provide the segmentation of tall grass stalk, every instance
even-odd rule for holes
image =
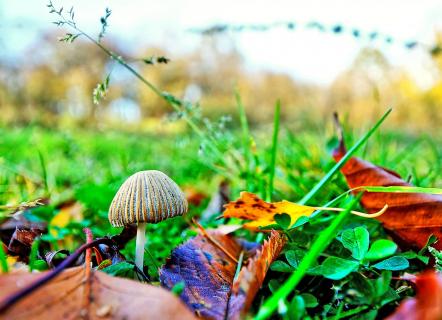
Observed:
[[[268,202],[272,201],[272,198],[274,186],[274,181],[276,162],[277,151],[278,143],[278,139],[280,119],[280,100],[276,101],[274,117],[273,132],[272,140],[271,159],[270,164],[269,181],[267,197]]]
[[[246,190],[251,190],[251,181],[252,174],[251,169],[252,171],[251,165],[252,161],[251,142],[250,140],[251,138],[246,112],[239,93],[236,89],[235,96],[238,108],[239,116],[242,132],[242,137],[243,151],[245,163],[244,168],[245,166],[246,180]]]
[[[357,151],[364,145],[365,145],[369,138],[373,135],[388,116],[391,113],[392,109],[389,109],[377,122],[355,145],[350,148],[342,159],[337,163],[335,165],[305,196],[297,203],[301,204],[305,204],[313,198],[327,183],[343,166],[355,153]]]

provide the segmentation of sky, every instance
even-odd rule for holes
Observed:
[[[442,0],[387,0],[383,1],[351,0],[275,0],[271,1],[251,0],[225,0],[221,1],[195,0],[165,0],[157,1],[135,0],[130,1],[112,0],[53,0],[55,6],[75,7],[77,24],[88,32],[97,34],[100,27],[99,20],[107,6],[112,10],[107,34],[132,51],[148,45],[166,47],[173,56],[192,51],[201,43],[203,36],[188,31],[193,28],[206,28],[216,24],[269,24],[282,21],[295,21],[299,26],[314,20],[330,26],[340,24],[349,28],[357,28],[366,33],[377,32],[391,36],[397,41],[416,40],[430,45],[434,43],[435,31],[442,31]],[[350,35],[326,33],[296,26],[294,32],[281,27],[264,32],[251,32],[229,33],[230,38],[243,57],[246,69],[256,72],[265,70],[286,72],[298,80],[321,85],[328,85],[342,72],[346,70],[363,47],[370,45],[381,50],[392,64],[403,67],[424,87],[431,84],[432,76],[428,52],[422,49],[406,50],[403,45],[356,39]],[[51,23],[54,19],[46,8],[47,0],[0,0],[0,57],[21,62],[23,54],[40,33],[57,28]]]

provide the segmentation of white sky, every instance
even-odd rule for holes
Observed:
[[[107,6],[112,10],[108,34],[135,52],[137,46],[153,45],[166,47],[174,55],[193,50],[201,40],[201,36],[188,32],[190,28],[203,28],[219,23],[236,24],[271,23],[279,21],[307,22],[314,20],[327,25],[341,24],[350,27],[355,27],[368,33],[374,31],[389,35],[398,40],[416,40],[433,44],[435,31],[442,31],[442,0],[436,0],[322,0],[275,0],[271,1],[251,0],[222,0],[218,1],[198,0],[159,0],[155,1],[137,0],[128,1],[114,0],[53,0],[56,6],[75,7],[77,24],[87,31],[99,32],[99,19]],[[258,33],[250,32],[236,33],[231,36],[242,55],[247,67],[253,70],[264,70],[285,71],[297,79],[320,84],[328,84],[341,72],[349,66],[360,49],[366,45],[367,41],[354,39],[349,35],[336,35],[298,28],[294,31],[280,29]],[[54,20],[46,8],[47,1],[37,0],[0,0],[0,55],[16,59],[40,32],[56,27],[49,22]],[[422,86],[431,81],[428,56],[421,49],[407,50],[398,44],[388,45],[379,41],[373,45],[382,50],[392,64],[406,67]]]

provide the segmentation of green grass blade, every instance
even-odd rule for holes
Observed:
[[[31,246],[31,250],[29,258],[29,270],[32,271],[35,269],[35,264],[38,259],[37,254],[40,241],[38,238],[34,240]]]
[[[442,189],[440,188],[428,188],[424,187],[392,186],[385,187],[377,186],[363,186],[352,189],[352,191],[357,190],[363,190],[369,192],[395,193],[418,193],[429,194],[442,195]]]
[[[304,196],[298,203],[301,204],[305,204],[312,199],[321,188],[332,178],[335,173],[339,171],[342,166],[350,159],[359,148],[365,144],[372,135],[379,127],[387,117],[393,109],[389,109],[380,119],[353,147],[349,149],[345,155],[326,175],[313,187],[311,191]]]
[[[0,264],[2,272],[3,273],[8,273],[9,271],[8,265],[7,262],[7,258],[5,253],[2,247],[0,247]]]
[[[251,165],[252,156],[250,138],[250,133],[249,128],[248,121],[245,109],[239,93],[236,89],[235,93],[238,109],[240,121],[242,132],[242,140],[244,157],[245,161],[246,177],[246,190],[250,190],[250,181],[251,175],[250,171],[251,169],[250,165]]]
[[[296,270],[278,290],[264,302],[255,317],[255,320],[261,320],[269,318],[276,309],[277,309],[279,301],[286,298],[296,287],[302,279],[310,267],[317,259],[319,255],[323,252],[333,239],[349,214],[354,205],[358,202],[358,198],[353,198],[346,207],[344,212],[339,213],[330,225],[322,232],[320,234],[312,245],[306,256],[304,257]]]
[[[45,190],[46,195],[49,195],[48,179],[47,174],[46,163],[42,153],[40,150],[37,150],[38,152],[39,159],[42,170],[42,174]]]
[[[271,158],[270,168],[269,181],[267,197],[268,202],[272,201],[273,190],[274,184],[274,177],[275,173],[276,161],[278,139],[280,119],[280,103],[279,99],[276,103],[275,108],[274,120],[273,133],[272,141]]]

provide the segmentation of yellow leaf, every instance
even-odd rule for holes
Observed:
[[[77,202],[70,202],[72,203],[67,203],[61,207],[60,211],[53,217],[50,223],[50,229],[49,233],[54,236],[58,236],[58,232],[57,228],[63,228],[67,226],[70,222],[75,221],[80,221],[83,217],[83,208],[81,204]]]
[[[261,227],[265,227],[276,223],[273,215],[285,213],[289,215],[291,219],[292,226],[300,216],[310,216],[317,208],[297,204],[285,200],[280,202],[270,203],[264,201],[252,193],[246,192],[241,192],[239,199],[226,205],[223,215],[224,218],[233,217],[251,221],[244,224],[245,229],[257,230]]]

